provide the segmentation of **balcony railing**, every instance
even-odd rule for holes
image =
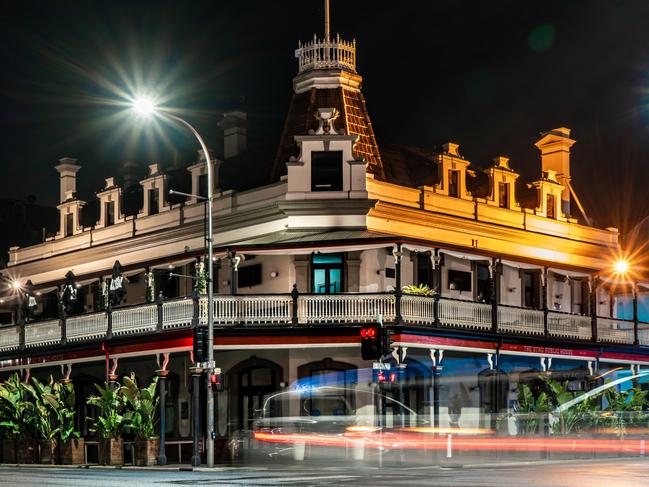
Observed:
[[[633,321],[604,317],[597,317],[597,331],[599,341],[623,344],[630,344],[634,343],[634,323]]]
[[[492,306],[488,304],[468,301],[443,299],[439,301],[439,321],[442,326],[459,327],[488,330],[492,328]]]
[[[507,332],[540,335],[544,334],[545,325],[544,324],[544,312],[541,310],[517,308],[503,305],[498,305],[498,330]]]
[[[548,332],[549,336],[587,340],[592,339],[592,318],[588,316],[556,312],[548,312],[547,320]]]
[[[290,295],[250,295],[238,296],[215,296],[213,304],[214,323],[218,325],[249,324],[287,324],[291,322],[291,313],[292,299]],[[200,315],[200,323],[207,323],[207,300],[201,300]]]
[[[324,294],[302,295],[298,297],[298,322],[303,324],[318,323],[364,323],[376,321],[380,316],[385,321],[395,321],[395,307],[396,299],[394,294],[358,294],[334,294],[328,295]]]
[[[504,335],[511,334],[534,336],[544,335],[553,338],[625,345],[637,344],[649,347],[649,323],[605,317],[593,317],[553,311],[547,311],[437,297],[410,295],[399,296],[393,293],[301,294],[295,291],[291,294],[255,295],[216,295],[213,301],[214,325],[221,327],[244,326],[301,326],[372,323],[380,319],[387,323],[399,323],[414,326],[467,329]],[[9,352],[20,349],[42,347],[74,342],[109,339],[113,337],[150,334],[207,324],[208,305],[207,297],[178,298],[58,319],[51,319],[24,324],[0,327],[0,352]]]

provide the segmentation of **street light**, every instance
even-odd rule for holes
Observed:
[[[147,97],[139,97],[133,101],[132,108],[137,115],[143,117],[148,117],[156,115],[172,120],[188,128],[197,139],[203,151],[206,163],[207,179],[207,214],[208,226],[207,230],[208,268],[207,290],[208,296],[208,356],[207,378],[213,373],[213,363],[214,359],[213,350],[213,250],[213,218],[212,214],[213,202],[213,179],[212,166],[208,149],[202,137],[194,127],[183,119],[164,109],[157,108],[152,100]],[[206,428],[207,464],[209,468],[214,466],[214,440],[213,436],[214,426],[214,399],[213,392],[210,382],[206,380],[207,388],[206,392],[207,398],[207,420]],[[196,457],[193,457],[192,463],[196,463]],[[199,458],[196,466],[201,463]]]

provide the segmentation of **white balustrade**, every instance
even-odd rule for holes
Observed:
[[[61,339],[61,328],[59,319],[55,319],[33,323],[25,325],[25,346],[30,347],[50,345],[60,343]]]
[[[189,298],[185,298],[183,299],[163,302],[162,310],[163,316],[163,329],[169,329],[187,327],[191,326],[193,315],[193,300]]]
[[[316,294],[314,295],[301,295],[298,299],[298,322],[303,323],[347,323],[370,322],[376,321],[380,313],[385,321],[393,321],[395,317],[395,296],[390,294]]]
[[[613,318],[603,317],[597,317],[598,341],[628,344],[633,344],[634,340],[634,323],[631,321]]]
[[[403,322],[411,324],[422,324],[433,325],[435,321],[434,318],[434,309],[435,301],[433,297],[403,294],[401,301],[401,311]]]
[[[214,324],[287,324],[291,322],[291,313],[292,299],[290,295],[252,295],[238,296],[215,296],[213,301],[214,305]]]
[[[649,323],[643,322],[639,322],[638,325],[638,336],[639,344],[645,346],[649,346]]]
[[[156,330],[158,320],[156,303],[140,306],[133,306],[128,308],[112,310],[112,331],[113,335],[122,335],[153,331]]]
[[[18,349],[20,345],[20,326],[4,326],[0,328],[0,351],[8,351]]]
[[[439,318],[440,324],[446,326],[488,330],[492,328],[491,311],[491,304],[479,303],[470,301],[439,299]]]
[[[498,309],[498,331],[503,332],[508,332],[532,334],[544,334],[544,311],[538,310],[499,306]]]
[[[108,325],[107,314],[104,312],[85,315],[74,316],[66,319],[66,339],[69,341],[76,341],[101,338],[106,337]]]
[[[548,331],[550,336],[562,337],[589,340],[592,338],[592,320],[590,316],[553,312],[548,312]]]
[[[355,40],[351,42],[344,41],[338,36],[334,39],[319,39],[314,35],[313,39],[303,44],[301,42],[295,52],[295,56],[298,60],[299,69],[299,73],[309,70],[316,69],[342,69],[356,72],[356,49]]]

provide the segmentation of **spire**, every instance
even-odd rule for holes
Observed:
[[[325,8],[324,10],[325,14],[324,21],[324,39],[328,41],[329,39],[330,41],[330,7],[329,0],[324,0],[325,4]]]
[[[298,58],[299,74],[317,70],[339,70],[356,74],[356,44],[354,39],[351,43],[340,38],[338,34],[332,40],[330,29],[330,5],[329,0],[324,0],[324,36],[321,40],[314,34],[313,39],[304,43],[299,42],[298,47],[295,51],[295,57]]]

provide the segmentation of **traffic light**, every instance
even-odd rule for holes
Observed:
[[[194,338],[193,347],[194,363],[203,362],[207,361],[207,331],[208,331],[206,326],[197,326],[194,330]]]
[[[361,328],[360,332],[361,344],[361,355],[363,360],[376,360],[381,358],[384,353],[384,336],[383,329],[377,324],[370,324],[372,325],[367,325]]]
[[[212,373],[210,376],[210,381],[214,390],[218,392],[222,392],[224,389],[224,380],[223,373]]]

